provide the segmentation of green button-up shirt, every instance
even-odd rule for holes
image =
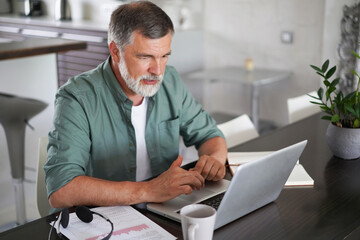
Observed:
[[[49,196],[77,176],[84,175],[115,181],[136,181],[136,140],[134,128],[131,122],[131,113],[133,102],[125,95],[110,66],[110,57],[95,69],[69,79],[68,83],[59,89],[56,96],[55,105],[54,127],[49,133],[48,158],[44,168],[46,175],[46,185]],[[167,66],[165,72],[163,82],[159,90],[154,96],[149,98],[146,121],[145,139],[153,176],[157,175],[165,171],[178,156],[179,152],[179,135],[183,136],[185,146],[195,145],[197,148],[208,139],[218,136],[223,136],[220,130],[216,127],[216,123],[186,89],[178,74],[173,67]]]

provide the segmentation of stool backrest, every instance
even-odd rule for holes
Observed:
[[[288,114],[289,123],[292,123],[317,113],[321,111],[320,110],[319,105],[316,105],[309,102],[311,101],[318,102],[320,102],[315,99],[312,98],[306,94],[292,98],[288,98],[287,100],[287,104]],[[317,96],[317,91],[313,91],[308,93],[308,94],[313,96]]]
[[[48,138],[46,137],[41,137],[39,140],[39,155],[37,169],[36,191],[37,201],[37,205],[40,216],[43,217],[49,215],[50,205],[47,197],[47,193],[45,181],[45,173],[43,169],[44,164],[46,163],[47,155],[47,150]]]
[[[224,123],[216,125],[218,126],[218,127],[223,133],[225,137],[226,143],[228,148],[230,148],[239,144],[245,142],[254,138],[258,137],[259,135],[253,123],[247,114],[243,114],[243,115],[228,121]]]

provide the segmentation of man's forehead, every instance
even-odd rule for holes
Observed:
[[[171,52],[171,44],[172,36],[170,31],[166,36],[156,39],[147,38],[147,37],[143,35],[139,32],[134,32],[132,36],[132,42],[127,46],[131,49],[136,52],[145,52],[143,53],[150,52],[148,53],[153,52],[160,54],[167,54]],[[125,52],[127,48],[126,46],[125,50]]]

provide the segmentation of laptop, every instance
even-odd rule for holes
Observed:
[[[231,181],[225,179],[215,182],[209,181],[205,183],[205,187],[188,195],[184,194],[163,203],[147,203],[148,210],[176,221],[181,222],[180,209],[185,206],[190,204],[199,203],[214,206],[217,210],[215,225],[215,230],[257,209],[276,200],[305,147],[307,143],[307,140],[298,143],[271,153],[258,160],[246,163],[239,166]]]

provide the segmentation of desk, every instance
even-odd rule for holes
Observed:
[[[289,239],[343,239],[350,234],[349,239],[360,239],[360,160],[345,161],[334,158],[326,145],[325,133],[328,123],[320,119],[321,113],[281,128],[233,148],[229,151],[273,151],[308,138],[308,144],[299,161],[305,168],[314,180],[315,184],[313,188],[284,188],[277,200],[215,231],[214,240],[233,239],[252,239],[272,239],[276,240]],[[43,218],[0,234],[0,239],[22,239],[32,235],[34,239],[46,239],[50,227]],[[167,219],[152,213],[144,211],[144,214],[174,235],[182,239],[181,227],[179,223]]]
[[[251,114],[252,120],[256,128],[259,130],[259,88],[264,85],[273,84],[279,81],[287,80],[291,76],[291,72],[256,68],[252,71],[247,71],[241,67],[223,67],[221,68],[214,68],[197,71],[190,73],[185,76],[187,79],[194,80],[198,80],[203,81],[205,90],[204,93],[204,105],[210,108],[210,104],[209,102],[211,98],[210,84],[218,81],[225,83],[231,83],[247,85],[251,86]]]

